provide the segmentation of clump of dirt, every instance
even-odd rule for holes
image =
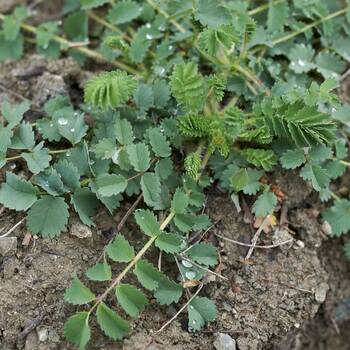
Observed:
[[[30,55],[18,61],[8,61],[0,65],[0,104],[4,99],[17,100],[23,98],[32,101],[33,105],[40,109],[48,100],[59,95],[71,95],[75,93],[70,87],[71,85],[78,86],[86,79],[86,73],[83,72],[78,64],[70,58],[55,60],[47,59],[39,55]]]

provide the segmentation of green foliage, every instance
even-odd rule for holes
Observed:
[[[110,108],[115,108],[127,101],[136,89],[137,84],[136,80],[122,71],[117,70],[100,74],[93,79],[89,81],[85,88],[85,93],[84,97],[85,103],[91,104],[93,106],[106,110]]]
[[[344,234],[350,230],[350,201],[344,200],[336,201],[335,205],[328,209],[323,212],[323,219],[328,222],[331,226],[332,230],[332,235],[336,236],[340,236]]]
[[[183,106],[186,110],[191,111],[195,111],[199,110],[202,106],[204,101],[205,93],[205,88],[204,79],[202,75],[198,72],[198,66],[193,62],[184,63],[177,64],[175,67],[172,74],[170,83],[172,92],[179,104]]]
[[[65,203],[63,198],[46,195],[43,196],[32,205],[28,213],[27,220],[27,226],[29,230],[35,234],[39,233],[44,237],[50,237],[52,238],[59,235],[63,231],[65,230],[68,220],[69,213],[68,210],[68,205]]]
[[[99,67],[116,70],[99,74],[85,84],[84,103],[76,107],[78,99],[74,94],[74,108],[67,97],[60,96],[46,102],[40,118],[30,110],[30,103],[12,104],[5,102],[1,105],[0,136],[0,166],[8,172],[0,190],[0,203],[10,209],[26,211],[27,230],[43,237],[55,237],[67,229],[69,212],[77,215],[83,224],[94,227],[94,214],[104,210],[113,216],[119,211],[122,216],[129,207],[135,215],[128,213],[132,235],[117,233],[85,273],[100,297],[75,278],[66,295],[67,301],[85,307],[67,321],[65,332],[67,339],[83,350],[90,338],[89,319],[95,317],[104,334],[120,341],[132,327],[124,318],[138,316],[147,304],[143,289],[147,289],[161,306],[180,302],[184,288],[144,258],[158,256],[157,250],[161,251],[162,269],[183,280],[200,280],[219,262],[215,246],[202,241],[192,241],[211,226],[210,218],[201,211],[213,186],[228,192],[238,209],[243,197],[247,197],[255,216],[263,218],[279,210],[283,198],[275,189],[272,171],[295,175],[297,171],[303,179],[310,182],[324,202],[339,197],[330,190],[332,181],[340,178],[348,166],[346,146],[350,123],[348,110],[334,93],[349,61],[349,26],[339,3],[328,6],[327,2],[273,1],[261,6],[257,1],[244,2],[199,0],[195,1],[138,1],[74,0],[65,3],[61,25],[50,20],[32,28],[26,21],[27,15],[34,15],[21,6],[12,13],[0,17],[0,61],[22,57],[25,37],[27,48],[34,39],[36,52],[55,59],[63,52],[83,65],[95,59],[100,62]],[[188,307],[190,330],[197,331],[216,317],[215,304],[205,297],[196,296]],[[342,197],[322,214],[332,228],[333,235],[341,235],[350,230],[348,223],[349,202]],[[140,289],[133,285],[129,275],[133,271]],[[111,309],[114,302],[119,304],[120,315]],[[137,199],[138,211],[130,204]]]
[[[85,349],[85,347],[89,340],[91,335],[91,331],[88,323],[90,314],[87,312],[79,312],[69,318],[65,325],[64,330],[64,334],[68,341],[77,346],[81,350]]]
[[[0,203],[6,207],[10,209],[21,210],[26,210],[32,206],[37,200],[38,191],[31,183],[25,180],[14,174],[8,172],[6,175],[6,182],[2,184],[0,191]]]
[[[66,290],[65,295],[65,300],[70,303],[76,305],[82,305],[88,303],[92,301],[96,298],[94,294],[76,277],[75,277],[72,282],[71,286]]]
[[[116,296],[118,301],[125,311],[132,317],[137,317],[143,310],[148,303],[148,301],[145,295],[137,289],[131,285],[127,284],[120,284],[116,289]]]
[[[209,299],[205,297],[195,297],[190,303],[188,307],[189,323],[189,330],[197,331],[201,329],[205,324],[205,323],[214,321],[216,319],[217,311],[214,303]]]

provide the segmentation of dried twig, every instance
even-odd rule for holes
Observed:
[[[188,301],[181,307],[177,313],[155,332],[152,337],[153,338],[155,337],[160,333],[177,318],[188,306],[191,302],[199,293],[203,287],[205,283],[201,283],[198,287],[196,291]]]
[[[13,226],[4,234],[0,236],[0,238],[3,238],[8,236],[9,235],[18,227],[24,222],[25,218],[23,218]]]
[[[254,248],[261,249],[269,249],[274,248],[290,243],[294,241],[294,239],[292,238],[285,241],[279,243],[268,245],[255,245]],[[238,245],[246,247],[251,247],[254,245],[246,243],[234,240],[221,235],[216,233],[214,233],[216,236],[222,239]]]
[[[18,336],[18,339],[21,340],[25,339],[27,335],[37,327],[39,326],[42,321],[44,317],[44,313],[41,313],[41,314],[32,320],[23,330]]]
[[[306,289],[300,288],[294,285],[292,285],[288,283],[281,282],[272,280],[267,278],[262,278],[262,280],[275,284],[277,284],[290,288],[300,291],[305,293],[314,294],[314,292]]]
[[[266,216],[265,218],[258,229],[254,235],[252,240],[251,243],[251,247],[250,247],[248,252],[245,258],[245,260],[248,260],[251,256],[253,252],[259,237],[263,229],[269,218],[269,216]]]
[[[141,193],[133,204],[128,210],[121,220],[117,227],[117,231],[120,231],[124,225],[126,221],[128,218],[136,208],[140,202],[142,200],[143,196]]]

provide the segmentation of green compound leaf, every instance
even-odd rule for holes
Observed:
[[[59,132],[58,130],[58,126],[49,118],[43,118],[38,120],[37,121],[37,129],[44,139],[46,139],[51,142],[54,141],[59,141],[62,137]]]
[[[161,108],[165,107],[170,98],[170,90],[169,86],[165,80],[156,80],[153,86],[154,104],[156,108]]]
[[[151,128],[147,130],[147,134],[149,138],[150,142],[150,143],[155,154],[155,155],[163,158],[168,157],[171,155],[171,149],[169,144],[164,135],[160,130],[159,128]]]
[[[23,20],[27,17],[28,17],[28,11],[27,7],[23,6],[17,6],[14,10],[12,14],[10,15],[5,16],[4,20],[3,21],[3,32],[7,41],[14,41],[17,37],[20,31],[21,24]]]
[[[37,196],[38,192],[36,188],[28,181],[26,181],[13,173],[7,172],[6,175],[6,182],[2,184],[0,191],[0,203],[7,208],[17,210],[26,210],[32,206],[37,200]]]
[[[248,172],[246,168],[241,168],[243,169],[238,170],[230,179],[231,184],[234,190],[237,192],[244,189],[248,184],[249,182],[249,176]]]
[[[105,262],[103,263],[98,263],[91,267],[86,271],[86,275],[90,280],[97,281],[103,281],[110,280],[112,276],[112,274],[111,267]]]
[[[155,246],[156,246],[161,250],[167,253],[173,254],[181,251],[184,240],[181,236],[177,234],[169,233],[163,232],[165,233],[160,234],[156,240],[155,242]]]
[[[135,266],[134,271],[133,271],[141,285],[146,289],[151,291],[155,291],[158,287],[160,279],[163,278],[163,274],[150,263],[148,261],[144,260],[139,260]]]
[[[89,325],[89,312],[78,312],[70,317],[65,324],[64,329],[64,334],[67,340],[73,344],[79,347],[80,350],[84,350],[86,345],[90,339],[91,333]]]
[[[118,315],[111,309],[106,305],[104,303],[100,303],[97,308],[96,314],[97,318],[97,322],[102,330],[106,335],[114,340],[121,340],[131,329],[130,324]]]
[[[202,25],[210,27],[215,28],[221,25],[226,24],[226,25],[231,24],[231,20],[232,20],[230,12],[228,9],[220,5],[218,2],[209,0],[198,0],[198,7],[196,15],[195,14],[196,19],[200,21]]]
[[[283,154],[280,159],[283,168],[288,169],[294,169],[302,165],[306,160],[304,152],[302,149],[290,149],[283,153]]]
[[[48,193],[54,196],[60,195],[66,192],[62,181],[59,175],[55,169],[51,167],[40,173],[36,175],[32,178],[33,183],[37,184],[38,185]]]
[[[212,125],[211,121],[207,118],[203,118],[203,116],[189,114],[184,116],[183,116],[178,119],[178,127],[181,133],[185,136],[196,138],[202,137],[204,136],[208,136]]]
[[[100,159],[112,159],[115,154],[116,154],[117,150],[116,144],[115,141],[109,138],[104,138],[99,140],[100,141],[96,144],[95,151],[96,157]]]
[[[265,191],[267,192],[262,193],[255,202],[252,208],[252,212],[254,213],[256,217],[264,217],[272,213],[277,203],[277,198],[273,192]]]
[[[216,249],[212,244],[206,243],[197,243],[199,244],[195,244],[192,248],[187,251],[188,256],[196,262],[207,266],[213,266],[217,264],[217,260],[218,258]]]
[[[133,142],[133,133],[132,126],[128,120],[122,118],[118,118],[115,123],[116,137],[119,143],[123,145],[127,145]]]
[[[129,284],[121,284],[116,287],[116,296],[119,303],[125,311],[128,314],[132,317],[136,317],[143,311],[145,307],[148,303],[146,296],[140,291],[136,288]]]
[[[123,2],[119,2],[113,5],[111,9],[109,10],[107,18],[111,23],[117,24],[121,24],[132,21],[132,20],[137,18],[140,15],[142,11],[142,7],[140,5],[133,1],[125,1]]]
[[[172,303],[177,303],[181,297],[183,290],[182,286],[181,285],[170,280],[167,276],[163,275],[162,274],[162,278],[159,279],[157,288],[154,292],[154,295],[160,305],[169,305]]]
[[[150,166],[150,155],[148,147],[143,143],[138,143],[136,144],[129,144],[127,147],[127,151],[129,158],[130,162],[136,171],[141,172],[145,172]]]
[[[96,179],[96,182],[97,190],[100,195],[104,197],[109,197],[113,195],[116,195],[122,192],[126,189],[128,183],[127,179],[123,176],[122,175],[108,174],[101,174],[103,175],[99,175]]]
[[[68,210],[68,206],[65,202],[63,198],[50,196],[43,196],[40,200],[36,201],[30,209],[28,213],[27,220],[27,226],[30,231],[35,234],[39,233],[44,237],[48,237],[52,238],[59,235],[63,231],[65,230],[68,220],[69,213]]]
[[[327,209],[322,213],[323,219],[329,223],[332,229],[332,235],[338,237],[346,233],[350,230],[350,201],[345,200],[341,200],[336,202],[331,208]]]
[[[172,92],[179,104],[183,105],[186,110],[192,111],[196,111],[200,109],[204,103],[205,91],[204,79],[202,75],[198,72],[198,66],[193,62],[189,62],[187,63],[181,63],[176,65],[172,74],[170,83]]]
[[[314,64],[312,63],[313,57],[315,52],[312,47],[308,46],[306,46],[303,44],[298,44],[300,45],[295,45],[289,54],[289,58],[291,62],[290,67],[295,73],[299,74],[307,72],[313,69],[314,68]]]
[[[49,154],[47,149],[43,148],[44,142],[42,142],[35,146],[32,152],[30,153],[22,153],[21,156],[27,163],[28,168],[33,174],[37,174],[39,173],[49,166],[49,162],[50,162],[52,158]]]
[[[25,112],[29,110],[30,106],[30,103],[26,101],[19,104],[11,104],[7,101],[3,101],[1,108],[1,112],[4,117],[7,121],[12,127],[18,125],[21,121]]]
[[[195,331],[199,331],[207,322],[211,322],[215,320],[217,315],[217,310],[215,305],[212,300],[205,297],[195,297],[190,303],[188,307],[189,326],[189,330]]]
[[[160,226],[155,215],[154,215],[152,211],[148,210],[139,210],[135,212],[135,219],[137,223],[141,229],[146,235],[151,237],[153,236],[157,236],[161,233],[160,228]]]
[[[0,152],[2,153],[6,153],[7,149],[11,144],[11,139],[13,136],[13,132],[10,125],[9,125],[5,127],[4,126],[0,124]]]
[[[324,161],[332,157],[333,153],[331,148],[323,145],[321,145],[314,147],[310,148],[308,153],[308,157],[311,161],[315,163],[319,163]]]
[[[191,178],[196,179],[199,173],[201,166],[201,158],[198,152],[193,152],[189,154],[188,154],[186,158],[185,157],[184,165],[186,172]]]
[[[223,25],[215,29],[209,28],[204,30],[200,35],[198,41],[199,46],[202,50],[206,51],[209,55],[214,56],[220,53],[220,48],[223,48],[227,50],[231,50],[234,46],[234,44],[238,43],[240,39],[233,26],[227,25]]]
[[[29,150],[33,148],[35,144],[34,135],[34,133],[32,127],[29,123],[22,122],[15,131],[13,136],[11,142],[10,148],[15,149],[27,149]]]
[[[74,305],[81,305],[86,304],[96,299],[96,296],[91,292],[89,288],[84,285],[77,277],[74,277],[73,279],[70,287],[66,289],[64,297],[66,301]]]
[[[103,110],[114,109],[127,101],[134,92],[137,86],[137,81],[126,73],[119,70],[103,73],[90,80],[87,84],[84,91],[84,97],[85,103],[91,104],[92,106],[97,107]]]
[[[183,189],[177,188],[171,202],[171,207],[173,211],[177,214],[183,214],[188,206],[189,204],[189,199],[188,195],[182,190]]]
[[[329,52],[320,52],[317,56],[315,61],[317,69],[318,72],[322,74],[322,75],[325,79],[332,78],[339,78],[346,68],[346,64],[339,56]]]
[[[143,194],[145,203],[151,206],[154,206],[159,198],[161,193],[161,186],[160,181],[157,175],[156,174],[147,172],[142,176],[141,181],[141,187]]]
[[[109,243],[106,249],[106,251],[108,255],[113,261],[118,262],[128,262],[135,257],[134,249],[129,243],[121,234],[117,234],[113,242]]]
[[[67,160],[61,160],[54,164],[54,168],[57,172],[65,187],[68,191],[73,191],[80,187],[80,181],[79,183],[80,178],[77,167],[72,163]]]
[[[277,164],[277,158],[273,151],[271,150],[270,150],[248,148],[246,149],[245,149],[243,153],[246,157],[248,162],[256,166],[257,167],[261,167],[266,171],[271,171],[273,167],[273,166]]]
[[[75,112],[71,110],[64,116],[57,119],[58,129],[59,133],[66,139],[71,142],[72,145],[79,143],[86,134],[88,127],[85,123],[84,118],[84,114],[82,113]]]
[[[269,32],[274,33],[282,31],[288,19],[289,11],[288,3],[284,2],[280,3],[270,3],[268,12],[267,27]]]
[[[0,55],[0,62],[10,59],[17,60],[21,58],[23,54],[23,41],[24,43],[23,37],[20,33],[14,41],[9,41],[5,39],[5,36],[3,32],[0,32],[0,48],[1,46]]]
[[[327,170],[318,165],[314,165],[306,164],[301,170],[300,175],[303,179],[312,181],[311,182],[313,187],[316,191],[320,191],[322,189],[327,188],[331,180],[328,174]]]
[[[147,112],[150,108],[154,106],[154,99],[152,87],[149,86],[145,84],[139,84],[134,94],[134,100],[136,104],[136,105],[140,110],[142,113]]]
[[[71,197],[71,202],[73,205],[75,210],[78,214],[81,221],[86,225],[91,226],[95,226],[94,222],[89,218],[94,215],[97,208],[99,204],[98,198],[97,200],[96,195],[87,188],[78,188]]]

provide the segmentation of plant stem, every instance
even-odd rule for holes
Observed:
[[[126,33],[121,30],[116,26],[107,21],[92,11],[88,11],[88,16],[96,22],[103,26],[104,26],[112,31],[116,32],[122,35],[127,41],[131,42],[132,40]]]
[[[286,1],[287,0],[275,0],[277,1],[269,2],[267,3],[259,6],[249,11],[248,10],[248,14],[252,16],[253,15],[257,14],[266,10],[271,6],[273,6]]]
[[[64,47],[73,49],[80,52],[86,56],[99,61],[108,61],[100,53],[85,47],[80,47],[82,46],[76,47],[74,45],[75,43],[68,40],[62,37],[55,35],[52,39]],[[115,60],[109,62],[116,67],[124,70],[134,75],[139,78],[143,75],[140,72],[134,68],[122,62]],[[34,34],[37,34],[37,29],[30,25],[25,23],[21,23],[21,28],[25,30]],[[0,21],[4,21],[6,15],[0,14]]]
[[[153,2],[153,0],[147,0],[147,3],[155,10],[160,14],[163,16],[181,32],[183,33],[186,32],[186,29],[177,22],[176,20],[172,19],[170,15],[159,7],[156,3]]]
[[[71,149],[69,147],[68,149],[56,150],[49,150],[48,153],[51,154],[61,154],[66,152]],[[23,157],[20,155],[15,156],[6,158],[5,157],[5,162],[16,160],[17,160]]]
[[[98,297],[95,303],[89,311],[91,313],[107,296],[121,281],[125,276],[136,264],[143,256],[152,245],[158,236],[157,235],[150,238],[143,247],[138,253],[129,263],[119,275],[115,278],[111,284],[102,295]],[[171,221],[175,215],[175,212],[171,211],[161,224],[160,229],[164,230]]]
[[[272,44],[275,45],[288,40],[292,39],[293,37],[297,36],[318,25],[329,20],[342,15],[346,13],[348,9],[347,7],[345,8],[340,10],[332,13],[313,22],[293,32],[272,41]]]
[[[341,201],[341,198],[332,191],[330,191],[330,193],[333,199],[337,201]]]

